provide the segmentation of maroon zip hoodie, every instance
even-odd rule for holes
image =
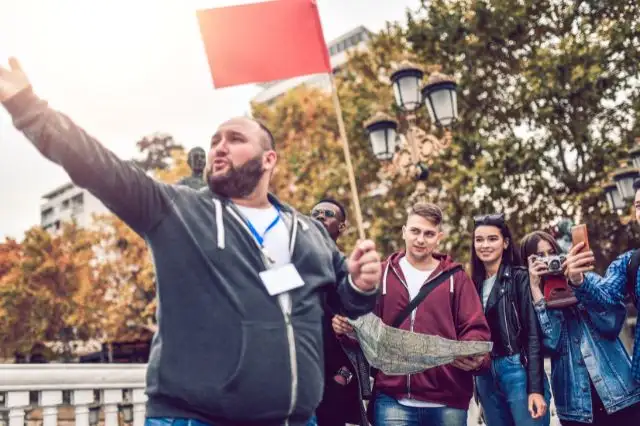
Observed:
[[[451,281],[447,280],[433,290],[417,308],[413,328],[413,332],[435,335],[454,340],[467,340],[490,341],[490,332],[477,291],[470,277],[463,270],[453,274],[453,293],[451,293]],[[473,374],[449,365],[431,368],[421,373],[404,376],[388,376],[379,371],[375,379],[374,390],[397,399],[407,398],[446,405],[449,407],[467,410],[473,393]],[[379,298],[375,312],[387,325],[391,325],[395,318],[409,304],[409,294],[399,261],[406,254],[399,252],[390,256],[383,264],[383,293]],[[457,265],[449,256],[434,253],[434,258],[441,261],[427,282],[440,273],[450,269]],[[398,328],[410,331],[411,320],[410,315]],[[481,370],[490,365],[488,356]]]

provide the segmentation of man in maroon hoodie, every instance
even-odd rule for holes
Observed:
[[[488,356],[460,358],[448,365],[430,369],[421,373],[407,376],[389,376],[377,371],[374,387],[374,425],[386,425],[466,426],[468,409],[473,392],[473,375],[488,366]],[[383,265],[383,290],[375,312],[387,325],[391,325],[400,313],[418,293],[421,287],[439,275],[458,265],[448,256],[436,253],[436,248],[443,237],[442,226],[442,212],[438,206],[428,203],[417,203],[412,207],[402,232],[406,247],[405,251],[392,254]],[[400,324],[399,328],[417,333],[442,336],[448,339],[490,341],[490,333],[477,292],[471,278],[461,269],[434,289],[411,314]],[[339,317],[334,319],[332,324],[336,334],[345,334],[351,330],[347,322]]]

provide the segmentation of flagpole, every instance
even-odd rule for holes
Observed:
[[[332,96],[338,122],[339,131],[343,146],[349,180],[351,189],[352,201],[354,205],[357,226],[359,238],[363,240],[366,238],[364,229],[363,220],[357,189],[354,170],[352,164],[348,141],[347,137],[341,108],[337,90],[333,75],[330,71],[328,74],[331,82]]]

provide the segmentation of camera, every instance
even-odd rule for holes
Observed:
[[[532,256],[531,261],[532,263],[538,261],[542,262],[546,265],[548,270],[545,273],[545,275],[562,275],[562,265],[566,259],[566,255],[553,255],[551,256],[542,257],[536,256]]]

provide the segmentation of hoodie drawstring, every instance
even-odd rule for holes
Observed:
[[[217,247],[222,250],[225,248],[225,233],[222,213],[223,213],[222,205],[220,200],[213,198],[215,213],[216,220],[217,238]]]
[[[385,269],[383,276],[382,283],[383,288],[382,291],[382,295],[385,295],[386,293],[387,281],[387,276],[389,271],[390,265],[391,262],[388,262]]]

